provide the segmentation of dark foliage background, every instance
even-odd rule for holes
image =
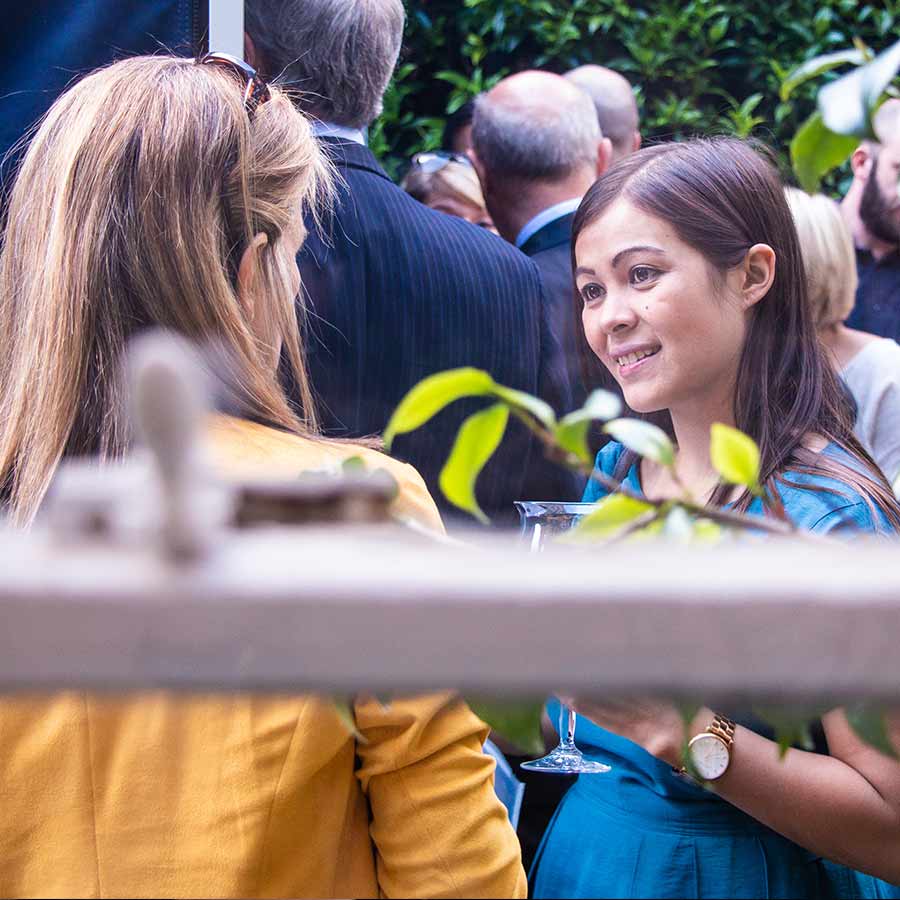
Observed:
[[[439,147],[445,116],[506,75],[532,66],[562,72],[587,61],[610,66],[625,75],[636,89],[645,140],[678,138],[695,134],[731,133],[763,139],[786,158],[789,140],[814,106],[815,93],[824,79],[805,84],[786,104],[779,101],[779,86],[784,75],[803,61],[823,53],[845,48],[857,37],[877,51],[892,43],[900,30],[900,0],[867,3],[854,0],[709,0],[638,2],[623,0],[407,0],[407,26],[404,47],[393,85],[385,99],[385,113],[370,133],[370,145],[394,177],[400,175],[413,152]],[[844,176],[838,172],[825,185],[835,190]]]

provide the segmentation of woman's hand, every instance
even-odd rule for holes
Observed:
[[[565,700],[577,713],[590,719],[599,726],[637,744],[651,754],[675,767],[682,766],[682,753],[687,733],[682,717],[677,708],[668,701],[645,697],[633,697],[620,700],[581,697]]]

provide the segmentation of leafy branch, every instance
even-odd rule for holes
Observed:
[[[413,387],[398,406],[386,428],[384,440],[388,450],[396,436],[419,428],[450,404],[462,398],[480,397],[493,403],[463,421],[438,482],[447,499],[485,524],[488,520],[476,501],[475,486],[479,475],[501,442],[511,415],[525,424],[539,439],[548,458],[596,480],[608,493],[570,532],[574,537],[617,541],[660,533],[685,541],[718,541],[725,531],[763,532],[772,535],[819,540],[798,530],[789,519],[777,493],[770,494],[760,482],[760,451],[753,439],[734,428],[717,422],[711,429],[710,460],[722,483],[742,488],[758,499],[771,517],[744,514],[698,502],[677,478],[675,447],[663,430],[642,420],[620,417],[622,402],[613,394],[600,390],[591,394],[582,408],[558,419],[550,406],[532,395],[497,384],[487,372],[473,368],[459,368],[429,376]],[[588,444],[589,426],[600,420],[606,433],[640,456],[665,467],[682,493],[678,499],[651,500],[594,467]],[[493,703],[479,700],[472,707],[498,732],[523,749],[538,752],[542,703]],[[853,728],[864,739],[883,752],[896,755],[888,738],[883,710],[859,706],[847,714]],[[775,710],[766,716],[774,726],[782,755],[793,743],[806,743],[808,718],[801,710]]]
[[[786,75],[781,83],[781,101],[786,104],[798,86],[844,65],[855,66],[850,72],[824,86],[818,93],[817,108],[800,127],[790,144],[792,166],[800,184],[809,193],[815,192],[824,176],[845,162],[862,140],[878,140],[874,127],[874,117],[879,106],[887,97],[898,95],[891,84],[900,68],[900,40],[877,56],[857,38],[854,48],[825,54],[809,60]]]
[[[476,500],[475,489],[477,478],[501,442],[510,414],[520,420],[536,435],[549,459],[597,481],[608,494],[576,529],[596,535],[609,533],[607,523],[631,528],[639,518],[651,523],[668,518],[676,508],[691,517],[725,527],[784,535],[799,533],[787,519],[781,506],[773,502],[759,483],[760,453],[753,439],[722,423],[712,426],[710,458],[722,482],[744,488],[761,500],[774,517],[758,517],[707,505],[693,497],[681,483],[675,466],[675,448],[667,435],[658,427],[638,419],[620,418],[621,403],[615,395],[601,390],[592,393],[583,407],[558,420],[548,404],[529,394],[499,385],[486,372],[472,368],[460,368],[432,375],[415,386],[400,403],[383,435],[388,449],[396,436],[420,427],[449,404],[464,397],[485,397],[496,401],[491,406],[468,417],[462,424],[438,482],[448,500],[483,523],[488,521]],[[666,468],[683,493],[679,499],[650,500],[594,466],[587,440],[589,428],[594,421],[605,422],[604,431],[632,451]],[[628,498],[629,505],[616,498]],[[705,538],[711,536],[705,524]]]

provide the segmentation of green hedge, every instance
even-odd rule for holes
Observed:
[[[783,74],[810,57],[849,46],[856,36],[878,51],[894,40],[900,25],[900,0],[883,0],[875,5],[851,0],[709,0],[642,2],[619,0],[406,0],[408,21],[403,51],[393,85],[385,99],[385,114],[372,130],[369,143],[394,177],[401,173],[413,152],[439,147],[445,116],[507,74],[534,66],[560,72],[591,61],[622,72],[637,89],[645,139],[677,138],[695,134],[754,134],[785,154],[790,139],[811,109],[820,80],[803,86],[788,104],[779,102],[778,90]],[[834,190],[839,175],[828,184]]]

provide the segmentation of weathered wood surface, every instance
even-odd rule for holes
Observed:
[[[0,689],[75,686],[118,689],[164,685],[177,688],[357,690],[450,687],[493,693],[531,693],[560,688],[605,692],[656,691],[712,697],[900,697],[900,548],[888,545],[795,545],[783,542],[695,550],[673,545],[625,546],[529,555],[510,540],[478,536],[475,549],[433,545],[385,526],[365,528],[272,528],[219,534],[207,556],[181,567],[165,560],[155,548],[85,542],[63,544],[44,533],[0,533]]]

